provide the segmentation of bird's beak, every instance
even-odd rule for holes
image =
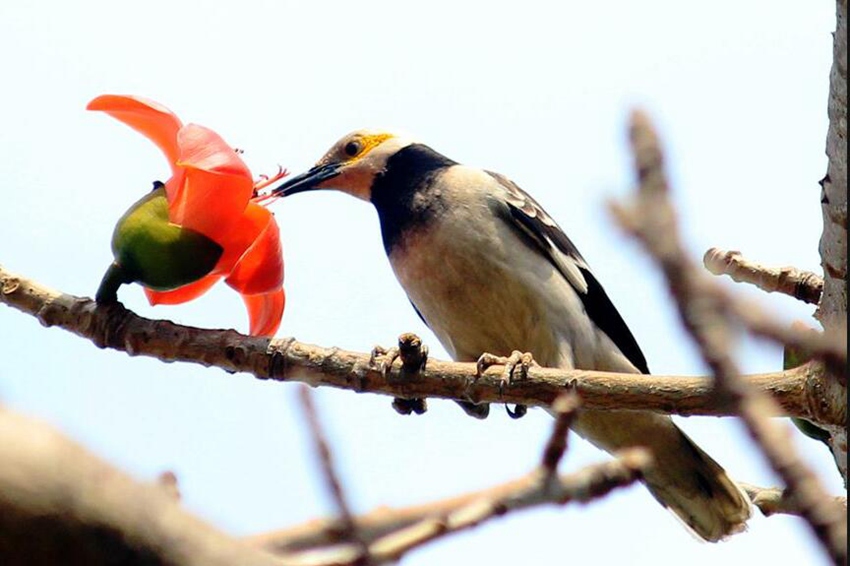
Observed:
[[[305,191],[317,189],[330,188],[321,186],[323,182],[333,178],[340,174],[341,165],[337,163],[330,163],[332,164],[318,165],[303,173],[290,178],[276,188],[271,191],[271,195],[276,196],[287,196]]]

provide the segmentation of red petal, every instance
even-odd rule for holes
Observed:
[[[241,293],[249,295],[268,292],[281,287],[283,283],[284,270],[281,245],[278,226],[273,216],[264,208],[252,202],[247,208],[245,217],[257,220],[265,219],[265,225],[244,253],[238,260],[226,279],[226,283]]]
[[[273,336],[279,328],[285,305],[285,294],[283,288],[267,293],[251,295],[243,295],[243,300],[248,311],[250,323],[250,334],[258,336]]]
[[[180,154],[177,160],[179,166],[199,169],[214,173],[247,177],[253,183],[250,171],[237,152],[230,146],[215,132],[206,127],[195,124],[189,124],[178,131],[177,138]]]
[[[146,288],[144,290],[147,297],[151,305],[164,304],[169,304],[171,305],[184,303],[194,299],[202,295],[207,291],[222,277],[219,271],[213,271],[213,272],[192,283],[183,286],[169,291],[157,291]]]
[[[250,203],[236,223],[216,241],[225,249],[215,269],[222,273],[229,274],[246,251],[265,229],[271,218],[271,214],[265,208]]]
[[[165,155],[173,171],[179,155],[177,136],[182,124],[178,117],[167,108],[153,101],[140,97],[124,95],[102,95],[92,100],[87,106],[87,110],[103,111],[139,132],[156,144]]]
[[[198,231],[223,245],[234,224],[241,216],[253,193],[253,182],[250,172],[234,150],[216,133],[201,126],[190,124],[181,129],[178,134],[180,156],[177,165],[185,171],[185,178],[169,202],[170,211],[169,216],[172,222]]]

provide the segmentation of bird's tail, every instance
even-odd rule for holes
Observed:
[[[722,467],[700,448],[666,416],[644,412],[624,411],[585,411],[579,417],[575,427],[576,431],[596,445],[608,451],[613,451],[633,446],[646,446],[652,453],[654,464],[644,475],[645,483],[656,500],[669,509],[700,537],[712,543],[745,529],[745,524],[751,515],[751,506],[747,495],[731,480]]]

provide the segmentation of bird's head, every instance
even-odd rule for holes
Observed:
[[[325,155],[308,171],[290,178],[271,192],[275,195],[286,196],[301,192],[318,189],[329,189],[341,191],[364,200],[370,200],[372,183],[375,177],[385,169],[388,159],[404,147],[413,143],[409,139],[387,132],[371,130],[358,130],[345,136],[335,143]]]

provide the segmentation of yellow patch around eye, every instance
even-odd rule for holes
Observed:
[[[363,136],[359,141],[362,144],[362,148],[360,152],[353,160],[360,159],[369,153],[372,149],[386,140],[393,137],[393,134],[387,133],[379,133],[377,134],[371,134]]]

